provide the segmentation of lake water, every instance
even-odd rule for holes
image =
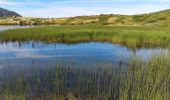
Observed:
[[[26,67],[33,66],[48,66],[57,64],[61,62],[68,63],[74,63],[78,65],[86,64],[84,65],[93,64],[115,64],[120,62],[127,62],[130,57],[136,56],[144,60],[146,60],[156,54],[160,54],[163,52],[168,52],[168,49],[158,49],[160,48],[155,49],[151,49],[145,48],[134,50],[127,48],[118,44],[104,43],[93,42],[87,43],[82,43],[70,45],[62,44],[47,44],[40,42],[34,42],[20,43],[14,42],[16,43],[1,43],[0,46],[0,61],[1,67],[4,66],[28,66]]]
[[[1,26],[0,24],[0,32],[3,31],[11,29],[15,29],[22,28],[26,28],[35,27],[33,26],[25,26],[15,25],[11,25]]]
[[[12,43],[0,43],[0,66],[1,68],[7,66],[27,66],[25,67],[34,66],[48,66],[57,64],[61,62],[68,63],[74,63],[78,65],[78,66],[82,65],[93,64],[115,64],[121,62],[127,62],[130,57],[136,56],[144,60],[146,60],[153,56],[153,55],[162,53],[163,52],[168,52],[168,49],[152,48],[144,48],[133,50],[121,45],[117,44],[93,42],[89,43],[82,43],[70,45],[62,44],[57,44],[50,43],[52,44],[47,44],[40,42],[34,42],[20,43],[14,42],[16,43],[10,42]],[[25,28],[29,28],[34,26],[0,26],[0,31],[2,31],[10,29]]]
[[[167,53],[169,49],[153,48],[143,48],[134,50],[118,44],[106,43],[95,42],[85,43],[73,44],[71,45],[54,43],[48,44],[40,42],[35,42],[31,41],[29,42],[22,43],[14,42],[4,43],[0,43],[0,68],[6,67],[9,66],[16,67],[20,66],[29,68],[31,66],[48,66],[55,65],[62,62],[63,63],[68,64],[72,63],[76,66],[81,66],[83,65],[88,66],[92,64],[113,64],[115,65],[120,63],[125,63],[132,57],[138,57],[144,60],[144,61],[156,54],[158,55],[162,53]],[[34,27],[32,26],[0,26],[0,31],[8,30],[9,29],[25,28]]]
[[[52,95],[56,95],[57,100],[57,96],[65,96],[65,94],[70,94],[71,91],[77,94],[81,97],[87,96],[91,96],[95,98],[101,94],[105,94],[104,97],[106,99],[98,99],[101,100],[111,100],[111,98],[115,98],[120,91],[118,87],[122,84],[123,80],[126,79],[126,69],[123,65],[127,65],[129,59],[133,57],[137,57],[144,62],[156,55],[160,55],[163,53],[168,53],[169,51],[168,49],[156,48],[143,48],[135,49],[128,48],[120,44],[118,44],[95,42],[83,43],[73,44],[49,43],[50,44],[39,42],[30,41],[28,42],[20,43],[16,42],[0,43],[0,94],[6,93],[6,89],[16,98],[15,91],[22,91],[21,94],[25,93],[27,97],[35,98],[37,99],[27,99],[30,100],[42,100],[42,98],[38,99],[36,98],[42,96],[46,96],[48,93]],[[26,28],[28,27],[14,26],[10,26],[4,27],[0,26],[0,31],[9,29],[22,28]],[[110,67],[114,69],[106,69]],[[0,99],[4,100],[4,96]],[[94,98],[90,100],[95,100]],[[110,94],[110,96],[106,95]]]

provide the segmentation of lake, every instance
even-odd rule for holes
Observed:
[[[115,64],[120,62],[127,62],[130,57],[138,57],[144,60],[146,60],[156,54],[158,55],[162,53],[163,52],[168,52],[168,49],[164,49],[156,48],[155,49],[149,48],[143,48],[134,50],[123,46],[118,44],[104,43],[97,42],[83,43],[69,45],[65,44],[60,44],[54,43],[48,44],[40,42],[30,42],[22,43],[14,42],[16,43],[10,42],[8,43],[1,43],[0,46],[0,61],[1,67],[4,66],[28,66],[26,67],[33,66],[47,66],[54,65],[61,62],[70,63],[81,64],[79,65],[86,64],[84,65],[91,64],[100,64],[98,63],[105,64]]]
[[[51,43],[47,43],[31,41],[27,41],[29,42],[8,42],[0,43],[0,69],[7,68],[10,70],[12,66],[12,68],[16,69],[20,68],[24,70],[27,70],[31,68],[37,67],[41,67],[54,66],[58,64],[73,65],[74,67],[85,68],[89,69],[92,66],[96,64],[101,65],[109,65],[113,67],[119,67],[119,64],[124,64],[126,65],[130,59],[136,57],[143,61],[144,62],[156,55],[161,55],[163,52],[164,54],[169,52],[169,50],[164,48],[137,48],[135,49],[129,48],[120,44],[114,44],[107,42],[95,42],[81,43],[73,44]],[[29,28],[34,26],[0,26],[0,31],[5,31],[3,30],[22,28]]]
[[[4,100],[5,96],[11,98],[21,98],[21,94],[25,99],[17,99],[20,100],[42,100],[42,98],[47,98],[45,100],[63,100],[67,100],[66,97],[72,96],[77,98],[79,97],[85,100],[94,100],[97,98],[101,98],[97,100],[112,100],[113,98],[116,100],[121,97],[123,92],[125,93],[129,89],[130,92],[133,91],[126,87],[128,83],[131,87],[136,86],[135,82],[138,82],[138,77],[136,78],[135,76],[140,76],[141,74],[142,80],[140,84],[147,82],[148,77],[146,77],[146,82],[145,82],[145,78],[142,73],[149,72],[145,66],[145,64],[148,60],[156,55],[169,54],[169,49],[156,47],[158,48],[129,48],[120,44],[114,44],[107,42],[93,42],[71,44],[53,43],[48,43],[33,41],[28,41],[26,42],[0,42],[0,47],[0,98]],[[0,30],[3,31],[8,29],[23,28],[27,28],[29,27],[15,26],[0,26]],[[127,67],[131,58],[135,59],[134,64],[132,62],[132,66]],[[155,70],[157,71],[158,67],[154,66],[153,69],[156,68],[152,72],[156,74]],[[139,88],[143,88],[143,85],[139,85]],[[135,61],[135,60],[139,59],[140,61]],[[140,69],[141,68],[138,66],[145,67]]]

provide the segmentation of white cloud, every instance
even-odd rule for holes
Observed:
[[[14,6],[18,4],[15,2],[11,2],[4,0],[0,0],[0,4],[1,6],[3,5],[10,6]]]

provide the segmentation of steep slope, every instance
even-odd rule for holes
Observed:
[[[20,17],[22,16],[17,13],[16,12],[7,10],[3,8],[0,8],[0,17],[5,17],[16,16],[20,16]]]

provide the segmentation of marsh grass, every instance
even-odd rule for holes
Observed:
[[[128,62],[128,64],[120,64],[117,68],[113,65],[103,64],[104,65],[98,64],[93,65],[85,66],[89,68],[78,68],[73,64],[68,64],[64,63],[49,67],[45,67],[45,69],[39,68],[33,69],[29,75],[25,71],[20,70],[16,73],[12,72],[13,71],[4,74],[9,77],[1,78],[0,91],[0,97],[4,100],[14,100],[12,99],[21,100],[64,100],[69,95],[68,99],[72,98],[73,96],[79,100],[169,100],[170,98],[170,83],[169,85],[170,79],[170,57],[164,56],[155,56],[155,57],[144,63],[138,58],[131,58]],[[75,94],[72,96],[69,94]]]
[[[9,71],[3,67],[0,70],[1,72],[5,71],[4,72],[3,76],[0,76],[0,98],[3,100],[63,100],[72,98],[76,98],[80,100],[170,100],[170,83],[170,57],[164,55],[162,56],[156,56],[150,59],[146,62],[144,62],[140,59],[135,57],[129,60],[127,64],[121,63],[117,66],[108,64],[104,64],[86,65],[82,68],[78,68],[73,64],[66,63],[64,62],[60,64],[47,67],[36,67],[31,70],[29,74],[24,70],[20,69],[14,71],[14,70]],[[82,25],[80,26],[76,25],[74,26],[54,26],[38,27],[26,29],[18,29],[5,31],[0,33],[0,42],[20,42],[22,47],[22,42],[33,41],[39,41],[51,43],[51,42],[58,43],[65,43],[94,42],[105,42],[120,43],[129,47],[162,47],[170,47],[170,34],[169,36],[170,28],[152,27],[135,27],[121,26],[117,27],[109,26]]]
[[[0,41],[3,42],[16,41],[21,42],[34,40],[32,41],[39,41],[51,43],[51,42],[60,43],[66,43],[71,44],[69,43],[89,42],[106,42],[119,43],[125,45],[129,47],[169,47],[170,45],[170,33],[169,35],[170,29],[168,28],[155,27],[145,26],[110,26],[90,25],[75,25],[71,26],[52,26],[38,27],[26,29],[18,29],[5,31],[0,33]]]

